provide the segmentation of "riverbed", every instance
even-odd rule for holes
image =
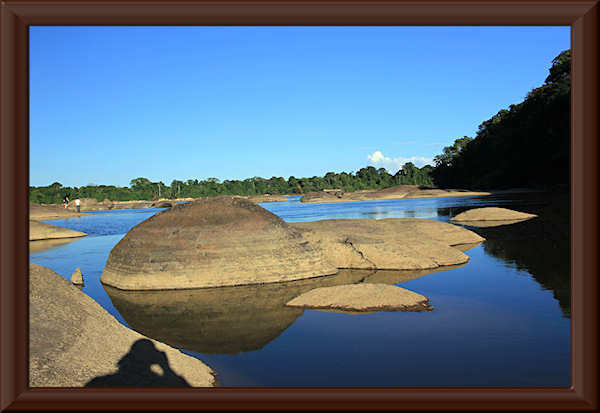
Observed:
[[[217,371],[223,386],[570,386],[570,286],[568,236],[553,236],[553,222],[514,225],[492,229],[474,229],[486,238],[485,242],[466,251],[471,260],[464,265],[433,272],[383,271],[377,272],[343,271],[335,276],[297,282],[256,286],[161,292],[125,292],[102,286],[100,277],[110,251],[130,228],[148,218],[161,209],[96,211],[85,216],[44,222],[88,233],[87,237],[30,254],[30,261],[50,268],[68,279],[77,267],[81,268],[85,282],[83,290],[123,324],[200,359]],[[296,196],[285,201],[260,204],[289,223],[327,219],[364,218],[376,219],[412,217],[445,221],[467,209],[488,206],[501,206],[526,212],[544,206],[546,201],[541,194],[504,194],[492,196],[361,201],[329,204],[302,204]],[[283,304],[297,295],[318,286],[353,282],[381,282],[398,285],[428,297],[435,310],[421,313],[383,312],[367,314],[350,314],[288,308]]]

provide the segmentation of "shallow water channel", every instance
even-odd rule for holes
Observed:
[[[520,224],[476,231],[486,238],[485,242],[466,251],[471,260],[467,264],[439,271],[343,271],[333,276],[287,283],[179,291],[127,292],[101,286],[100,277],[110,250],[132,227],[156,213],[158,209],[95,211],[87,216],[45,222],[85,232],[90,235],[72,242],[38,243],[30,247],[30,261],[50,268],[68,279],[77,267],[81,267],[85,282],[83,290],[122,323],[148,336],[176,347],[208,364],[218,373],[220,383],[226,386],[570,386],[569,240],[553,236],[550,224]],[[302,204],[295,196],[286,202],[260,204],[290,223],[325,219],[413,217],[445,221],[466,209],[485,206],[500,206],[526,211],[544,204],[543,195],[508,194],[500,196],[410,199],[322,204]],[[299,294],[317,287],[356,282],[377,282],[398,285],[428,297],[435,310],[421,313],[389,312],[352,314],[288,308],[283,305]]]

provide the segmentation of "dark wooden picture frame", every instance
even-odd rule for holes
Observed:
[[[569,1],[565,0],[435,0],[410,1],[384,0],[273,1],[269,0],[177,1],[47,1],[7,0],[0,4],[0,179],[1,384],[1,410],[196,410],[229,409],[278,410],[282,409],[391,410],[513,410],[596,410],[598,406],[598,322],[597,318],[598,234],[598,0]],[[353,25],[567,25],[571,27],[572,45],[571,205],[572,343],[572,383],[570,387],[482,388],[253,388],[137,389],[58,389],[28,388],[28,192],[29,182],[28,39],[30,25],[275,25],[330,26]]]

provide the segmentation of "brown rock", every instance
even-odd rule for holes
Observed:
[[[317,288],[301,295],[288,302],[287,306],[304,308],[339,311],[363,312],[386,311],[425,311],[434,309],[429,304],[429,299],[421,295],[400,287],[383,284],[362,283],[358,284]]]
[[[78,267],[72,275],[70,281],[72,284],[77,285],[84,285],[84,283],[82,273],[80,268]]]
[[[29,241],[54,239],[82,237],[88,235],[85,233],[65,228],[44,223],[30,220],[29,223]]]
[[[29,283],[30,287],[29,318],[29,387],[79,387],[88,385],[137,386],[212,386],[216,384],[215,372],[200,361],[160,342],[151,340],[121,324],[90,297],[70,285],[66,279],[47,268],[30,263]],[[151,373],[159,366],[162,374]]]
[[[474,196],[489,195],[489,192],[478,192],[459,189],[442,189],[422,187],[417,185],[399,185],[379,190],[364,190],[346,193],[341,192],[329,191],[311,192],[306,194],[301,200],[301,202],[308,203],[320,203],[343,202],[371,200],[388,200],[410,198],[428,198],[466,196]]]
[[[288,201],[288,198],[284,195],[276,195],[265,194],[261,195],[253,195],[248,197],[247,199],[252,202],[258,203],[271,202],[277,202]]]
[[[485,208],[478,208],[465,211],[450,219],[450,221],[476,227],[489,227],[513,224],[534,218],[538,215],[524,213],[504,208],[494,207],[487,207]]]
[[[45,205],[30,203],[29,206],[29,216],[30,220],[41,220],[62,219],[66,218],[82,216],[83,214],[76,213],[71,210],[65,209],[63,205],[54,205],[56,204]],[[74,205],[73,208],[74,211]]]
[[[414,270],[436,268],[442,266],[462,264],[468,261],[468,257],[452,245],[480,242],[484,239],[473,232],[460,227],[438,221],[410,218],[392,218],[383,220],[363,219],[329,220],[289,224],[300,231],[304,237],[317,247],[323,250],[326,257],[338,268]]]
[[[248,200],[229,197],[219,197],[175,205],[171,209],[160,212],[134,227],[127,234],[112,250],[101,278],[102,283],[124,290],[143,290],[193,288],[256,284],[296,280],[336,273],[336,268],[323,258],[322,253],[309,244],[300,234],[280,218]]]

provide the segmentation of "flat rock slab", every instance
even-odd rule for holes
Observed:
[[[29,240],[31,241],[55,239],[70,238],[74,238],[86,236],[88,234],[81,232],[45,223],[29,220]]]
[[[311,192],[306,194],[302,197],[301,202],[308,203],[322,203],[345,202],[371,200],[389,200],[409,198],[453,197],[468,196],[477,196],[490,195],[490,192],[478,192],[459,189],[448,189],[424,188],[417,185],[399,185],[379,190],[364,190],[346,193],[342,191],[329,191]]]
[[[488,227],[513,224],[534,218],[538,215],[525,213],[504,208],[494,207],[487,207],[485,208],[478,208],[465,211],[450,219],[450,221],[477,227]]]
[[[288,302],[286,306],[325,310],[359,312],[392,311],[427,311],[433,309],[428,298],[421,295],[400,287],[383,284],[361,283],[362,284],[345,285],[319,288],[312,290],[297,297]]]
[[[30,288],[29,317],[29,385],[33,387],[79,387],[88,385],[109,386],[186,386],[211,387],[217,384],[216,373],[198,359],[185,355],[176,349],[146,337],[124,326],[92,299],[55,272],[45,267],[30,263],[29,284]]]
[[[467,262],[469,257],[453,245],[468,244],[480,242],[485,239],[466,229],[450,224],[431,220],[412,218],[390,218],[381,220],[361,219],[328,220],[290,224],[315,246],[322,250],[325,256],[338,268],[409,270],[429,269],[444,266],[461,264]]]
[[[111,251],[101,278],[102,283],[124,290],[149,290],[199,288],[257,284],[297,280],[337,273],[337,268],[325,259],[321,251],[309,243],[300,233],[277,216],[248,200],[229,197],[221,197],[200,200],[184,204],[178,204],[167,210],[160,212],[131,229],[127,234]]]
[[[31,203],[29,205],[29,220],[40,220],[61,219],[81,216],[86,214],[77,213],[64,208],[62,205],[58,205],[52,204],[46,205]]]

